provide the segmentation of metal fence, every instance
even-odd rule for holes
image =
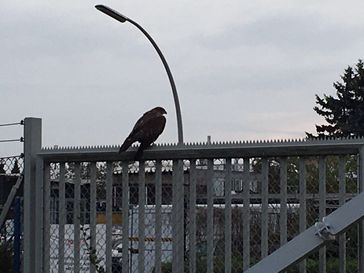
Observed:
[[[22,189],[17,192],[17,196],[9,203],[9,207],[5,206],[12,188],[20,178],[23,168],[23,158],[20,156],[12,156],[0,158],[0,210],[1,214],[0,229],[0,272],[12,272],[17,273],[21,272],[22,256],[22,197],[21,199]]]
[[[242,272],[263,258],[354,196],[361,190],[358,168],[363,164],[358,154],[364,143],[364,139],[339,139],[228,143],[176,145],[163,145],[146,150],[141,161],[132,161],[135,149],[120,155],[117,147],[40,148],[39,133],[29,133],[29,140],[40,149],[34,150],[33,169],[36,182],[33,192],[37,197],[34,205],[30,201],[24,210],[35,213],[36,222],[28,222],[28,230],[34,232],[37,244],[26,243],[25,249],[36,249],[25,258],[29,266],[24,272],[229,272]],[[287,270],[289,272],[362,272],[362,245],[359,241],[361,226],[354,225],[334,241]],[[31,120],[36,128],[40,128],[40,120]]]

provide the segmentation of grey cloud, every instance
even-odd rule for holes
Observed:
[[[338,50],[350,45],[350,44],[360,40],[360,33],[363,33],[364,27],[356,27],[332,21],[330,19],[320,17],[314,14],[280,14],[278,15],[259,18],[253,22],[245,24],[234,25],[230,26],[223,31],[209,36],[205,36],[199,39],[200,42],[203,47],[209,49],[227,50],[233,48],[247,46],[253,47],[260,46],[268,46],[277,47],[283,50],[291,50],[298,49],[304,52],[312,50],[316,51],[323,50]]]
[[[296,4],[280,1],[272,12],[262,3],[251,2],[248,6],[240,1],[233,1],[228,4],[217,1],[177,3],[161,0],[156,2],[115,1],[109,0],[107,4],[129,15],[142,24],[155,39],[165,55],[172,70],[177,84],[183,115],[185,137],[187,141],[206,140],[206,135],[212,134],[214,140],[225,140],[275,136],[304,135],[308,124],[315,124],[314,94],[327,91],[347,65],[352,65],[360,56],[364,42],[362,34],[363,27],[358,23],[350,25],[355,19],[332,12],[330,19],[325,17],[319,4],[303,11],[304,3]],[[4,3],[0,18],[0,75],[1,113],[5,121],[15,121],[26,116],[35,116],[43,118],[44,145],[84,145],[116,143],[127,134],[140,114],[154,106],[161,105],[167,108],[168,117],[167,127],[159,142],[170,142],[176,140],[176,126],[173,100],[168,80],[161,62],[150,44],[137,29],[130,25],[123,25],[97,12],[89,1],[52,1],[37,0],[29,2]],[[239,17],[249,10],[254,12],[244,19]],[[89,128],[95,128],[97,133],[89,135]],[[338,7],[333,3],[329,7]]]

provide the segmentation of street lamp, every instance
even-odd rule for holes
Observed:
[[[178,144],[183,144],[183,134],[182,119],[180,106],[176,86],[171,72],[167,62],[161,51],[155,42],[149,34],[137,23],[131,19],[108,7],[103,5],[96,5],[95,8],[113,18],[118,21],[122,23],[128,22],[132,24],[138,28],[148,39],[150,41],[157,52],[164,66],[168,76],[172,90],[175,106],[177,119],[178,139]]]

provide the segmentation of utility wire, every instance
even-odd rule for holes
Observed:
[[[24,138],[22,137],[19,139],[8,139],[0,140],[0,143],[11,142],[23,142],[24,140]]]
[[[24,121],[22,119],[20,122],[14,123],[8,123],[0,124],[0,127],[7,126],[23,125],[24,125]]]

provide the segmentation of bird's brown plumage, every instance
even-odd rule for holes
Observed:
[[[143,150],[153,143],[163,131],[165,127],[166,122],[166,118],[164,116],[166,113],[165,109],[161,107],[156,107],[151,110],[143,114],[143,116],[137,121],[128,137],[124,141],[120,148],[119,153],[126,151],[133,143],[137,141],[141,143],[137,153],[136,157],[140,156]]]

